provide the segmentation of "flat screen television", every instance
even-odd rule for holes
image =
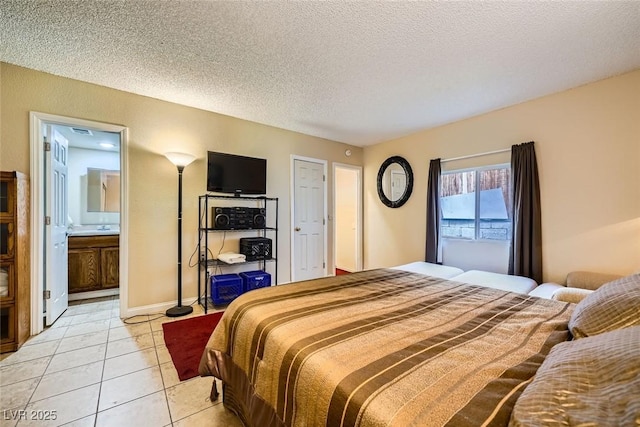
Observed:
[[[243,195],[262,195],[266,194],[266,159],[256,158],[209,151],[208,156],[207,179],[207,192],[227,193],[238,196]]]

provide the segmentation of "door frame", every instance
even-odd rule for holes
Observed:
[[[31,221],[31,335],[36,335],[44,330],[44,323],[43,319],[44,309],[43,293],[44,287],[44,205],[44,149],[42,127],[44,123],[59,125],[85,127],[101,131],[120,133],[120,155],[121,179],[120,212],[119,267],[120,311],[121,315],[126,314],[128,303],[128,194],[129,189],[128,178],[128,128],[123,126],[45,113],[30,111],[30,143]]]
[[[323,200],[323,214],[324,224],[323,228],[324,264],[323,274],[327,277],[328,259],[328,247],[327,218],[328,210],[327,206],[328,196],[327,174],[328,168],[328,160],[319,159],[292,154],[290,158],[290,219],[289,223],[290,243],[290,278],[291,282],[296,281],[295,274],[295,236],[293,232],[295,217],[295,161],[299,160],[323,165],[323,191],[324,195]]]
[[[362,178],[363,168],[359,166],[334,162],[332,169],[333,174],[332,176],[333,192],[332,196],[333,204],[333,220],[335,225],[337,207],[336,209],[336,169],[349,169],[357,172],[357,179],[356,183],[357,187],[357,214],[356,237],[356,267],[357,271],[361,271],[363,268],[363,191]],[[336,260],[337,232],[334,224],[333,231],[333,265],[335,270],[336,264]]]

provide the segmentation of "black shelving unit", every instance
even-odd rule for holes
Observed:
[[[258,270],[267,271],[267,265],[273,265],[273,285],[277,284],[278,263],[277,259],[278,237],[278,198],[255,196],[232,196],[209,194],[199,196],[199,204],[198,257],[204,252],[204,259],[198,259],[198,303],[204,308],[205,314],[212,303],[209,296],[210,269],[221,267],[256,265]],[[209,239],[210,233],[240,233],[250,235],[254,237],[266,237],[272,239],[272,259],[249,261],[236,264],[229,264],[209,257]],[[215,205],[215,200],[223,200],[226,207],[236,206],[264,208],[266,213],[266,226],[261,228],[237,229],[219,229],[213,227],[213,218],[212,209]]]

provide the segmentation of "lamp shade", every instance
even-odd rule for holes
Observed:
[[[169,152],[164,154],[173,164],[179,167],[184,167],[194,161],[196,157],[190,154],[177,152]]]

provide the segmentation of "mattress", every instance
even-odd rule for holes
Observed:
[[[406,271],[423,274],[444,279],[448,279],[463,273],[464,270],[454,267],[419,261],[397,266],[391,268]]]
[[[475,285],[489,287],[505,291],[515,292],[523,294],[527,294],[537,287],[537,282],[532,279],[525,277],[475,270],[469,270],[450,279],[455,281]]]
[[[208,342],[200,362],[200,375],[220,378],[224,384],[223,403],[249,426],[363,426],[507,426],[514,402],[532,378],[552,346],[569,338],[567,324],[574,305],[486,287],[481,287],[395,269],[380,269],[260,289],[243,295],[230,304]]]

